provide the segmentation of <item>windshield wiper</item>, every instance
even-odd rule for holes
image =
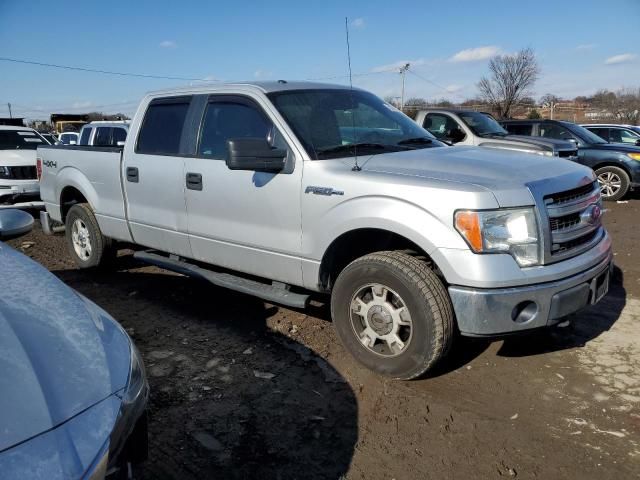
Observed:
[[[321,154],[334,153],[346,151],[350,151],[356,149],[373,149],[380,150],[394,147],[392,145],[388,145],[376,143],[371,143],[363,142],[361,143],[355,143],[340,145],[317,150],[317,153]]]
[[[433,140],[427,137],[413,137],[415,138],[410,138],[397,142],[397,145],[412,145],[431,144]]]

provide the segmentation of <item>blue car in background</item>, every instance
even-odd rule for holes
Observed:
[[[511,134],[541,137],[569,141],[575,143],[578,148],[578,157],[577,162],[593,169],[596,175],[601,188],[601,192],[603,200],[616,201],[624,197],[630,190],[640,187],[640,147],[633,145],[629,145],[610,143],[583,127],[567,121],[549,120],[506,120],[501,122],[504,128]]]
[[[0,244],[0,479],[79,479],[128,478],[131,474],[131,464],[145,459],[147,450],[146,408],[149,390],[141,356],[127,334],[117,322],[102,309],[64,284],[43,267],[4,243]],[[33,219],[28,213],[17,210],[0,210],[0,240],[16,237],[32,229]]]

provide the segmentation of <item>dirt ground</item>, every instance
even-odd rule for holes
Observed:
[[[39,229],[11,243],[48,268],[68,284],[99,304],[125,326],[142,352],[150,382],[150,458],[136,474],[141,479],[194,479],[198,478],[331,479],[551,478],[620,479],[640,477],[640,257],[638,228],[640,195],[624,203],[607,204],[606,223],[614,240],[617,274],[610,293],[601,303],[576,316],[573,325],[561,330],[492,342],[459,338],[450,359],[426,379],[410,382],[387,381],[358,366],[341,347],[333,331],[325,298],[318,297],[305,312],[276,306],[248,296],[140,264],[122,251],[115,271],[78,271],[67,254],[64,237],[45,237]]]

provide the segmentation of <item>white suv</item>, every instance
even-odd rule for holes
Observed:
[[[123,145],[127,135],[129,127],[129,121],[95,121],[83,126],[80,132],[80,138],[79,145],[84,146],[116,147]]]
[[[28,206],[36,206],[34,201],[39,201],[39,183],[37,178],[36,161],[36,150],[39,145],[48,145],[48,143],[41,135],[31,128],[15,126],[0,126],[0,205],[7,204],[14,205],[24,203]]]

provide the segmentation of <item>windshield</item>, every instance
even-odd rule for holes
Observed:
[[[326,89],[328,90],[296,90],[271,93],[269,97],[303,144],[311,158],[322,159],[352,156],[356,153],[371,155],[395,151],[445,146],[429,133],[395,108],[370,93],[358,90]]]
[[[609,143],[600,137],[587,129],[579,125],[574,124],[569,122],[562,122],[562,125],[568,129],[571,132],[587,143],[594,144],[604,144]]]
[[[486,114],[479,112],[462,112],[458,114],[462,120],[475,134],[480,136],[487,135],[495,135],[504,136],[509,133],[496,121]]]
[[[27,130],[0,130],[0,150],[14,150],[19,149],[32,150],[36,150],[39,145],[47,145],[47,143],[40,135],[33,131]]]

